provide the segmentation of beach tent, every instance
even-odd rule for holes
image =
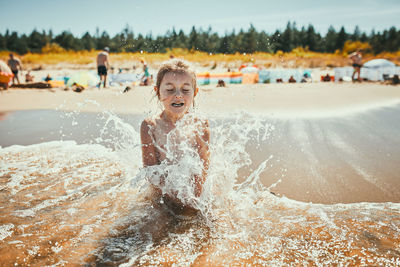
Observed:
[[[217,84],[219,80],[223,80],[227,85],[229,83],[234,84],[238,84],[242,83],[242,78],[243,74],[240,72],[233,72],[213,73],[205,72],[203,73],[197,73],[196,75],[197,79],[197,83],[198,85]]]
[[[138,81],[139,81],[138,75],[133,73],[120,73],[118,74],[111,74],[110,77],[110,82],[113,83],[117,83],[121,84],[128,83],[132,83]]]
[[[259,73],[259,82],[262,83],[276,83],[277,79],[282,79],[283,82],[288,82],[288,81],[292,75],[297,82],[300,82],[303,76],[304,72],[303,70],[299,69],[270,69],[266,70],[260,70]]]
[[[271,70],[268,70],[264,69],[259,71],[259,83],[271,83]]]
[[[245,84],[250,84],[257,83],[259,79],[259,73],[258,75],[259,69],[256,67],[252,66],[248,66],[241,69],[240,72],[243,74],[242,79],[242,83]]]
[[[373,59],[363,64],[363,67],[368,68],[380,68],[391,67],[395,67],[396,65],[392,62],[388,60],[384,59]]]
[[[334,68],[334,72],[335,82],[342,81],[351,81],[351,77],[354,71],[352,67],[337,67],[339,68]]]
[[[260,70],[256,67],[252,66],[247,66],[249,67],[245,67],[240,70],[241,73],[258,73],[259,71]]]
[[[400,75],[400,67],[398,67],[392,62],[388,60],[384,59],[375,59],[367,62],[362,66],[360,75],[362,79],[366,79],[372,81],[380,81],[384,80],[385,75],[389,77],[395,75]]]
[[[197,80],[196,78],[197,85],[206,85],[210,84],[210,73],[208,72],[201,72],[203,73],[198,73],[196,74]]]
[[[212,84],[218,84],[219,79],[220,80],[223,80],[225,83],[226,84],[230,83],[231,77],[231,73],[229,72],[225,72],[223,73],[210,73],[209,78],[209,83]]]
[[[391,61],[387,61],[392,64],[385,63],[382,61],[377,61],[371,60],[375,62],[370,63],[368,62],[364,64],[360,71],[360,77],[367,80],[372,81],[384,81],[384,75],[388,75],[390,77],[394,75],[400,75],[400,67],[395,66]],[[354,70],[352,67],[342,67],[340,68],[335,68],[334,71],[335,81],[350,81]]]
[[[242,83],[243,75],[241,72],[230,72],[230,83],[233,84],[238,84]]]
[[[95,74],[91,72],[85,71],[81,71],[72,75],[69,79],[67,83],[67,86],[70,87],[74,85],[75,84],[85,87],[85,88],[89,86],[96,86],[99,82],[99,77]]]

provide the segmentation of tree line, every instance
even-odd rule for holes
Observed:
[[[366,43],[370,53],[378,54],[384,51],[395,52],[400,49],[400,31],[393,27],[387,30],[369,33],[361,32],[358,25],[352,33],[347,33],[343,26],[338,32],[332,25],[324,36],[317,32],[312,25],[298,29],[295,22],[288,22],[284,31],[277,30],[270,35],[264,31],[257,31],[252,24],[247,30],[234,31],[220,35],[213,31],[211,27],[206,30],[193,27],[187,35],[182,29],[178,31],[174,28],[159,36],[135,34],[128,24],[120,33],[112,37],[104,30],[101,34],[98,28],[94,36],[87,32],[80,37],[76,37],[70,31],[64,31],[56,36],[50,31],[41,31],[33,30],[29,35],[7,30],[4,34],[0,34],[0,51],[11,51],[21,54],[43,52],[44,47],[50,47],[73,51],[92,50],[100,50],[107,46],[111,52],[132,52],[165,53],[169,49],[178,48],[201,51],[211,53],[223,53],[227,54],[263,52],[274,53],[278,51],[289,52],[298,47],[302,47],[310,51],[331,53],[342,49],[346,41]]]

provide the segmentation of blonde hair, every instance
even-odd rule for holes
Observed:
[[[163,79],[166,74],[172,72],[172,73],[181,74],[187,74],[191,76],[192,77],[193,89],[196,90],[197,84],[196,79],[196,75],[194,71],[190,66],[189,63],[184,60],[180,59],[174,59],[176,58],[163,62],[157,74],[156,83],[156,94],[158,98],[160,95],[160,86]]]

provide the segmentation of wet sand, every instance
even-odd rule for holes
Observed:
[[[79,94],[61,91],[11,90],[0,95],[0,146],[9,148],[1,149],[0,218],[0,260],[5,265],[39,266],[50,265],[115,265],[126,261],[128,265],[166,265],[187,263],[194,266],[215,265],[220,266],[243,265],[277,266],[298,264],[307,265],[352,265],[395,266],[399,264],[400,158],[400,88],[370,84],[309,84],[305,85],[272,85],[232,86],[228,88],[203,87],[195,103],[203,113],[209,113],[214,161],[215,170],[210,179],[226,191],[231,180],[248,178],[266,161],[266,166],[259,175],[265,188],[253,191],[251,186],[228,191],[226,195],[215,194],[215,213],[219,219],[212,222],[212,228],[200,218],[184,218],[156,209],[138,195],[138,189],[131,183],[141,166],[141,159],[138,130],[140,122],[147,113],[157,108],[157,102],[152,97],[150,87],[137,88],[125,94],[120,93],[120,87],[105,91],[93,90]],[[231,160],[232,151],[240,153],[239,159],[245,161],[248,151],[252,164],[239,170],[239,176],[230,173],[240,162]],[[237,143],[246,144],[245,149],[235,149]],[[305,203],[355,203],[329,205]]]
[[[388,202],[400,202],[400,123],[400,105],[383,106],[341,116],[327,117],[298,117],[256,116],[249,114],[222,117],[213,115],[209,117],[211,128],[240,125],[237,119],[244,120],[248,123],[254,120],[272,129],[264,141],[255,136],[266,132],[261,130],[253,136],[249,136],[250,140],[246,149],[251,156],[252,164],[240,170],[240,177],[247,177],[264,161],[272,156],[260,177],[264,185],[268,187],[276,183],[270,190],[281,196],[305,202],[322,203]],[[80,144],[99,143],[114,150],[113,139],[118,138],[123,142],[123,137],[114,128],[114,117],[109,123],[110,115],[94,112],[70,112],[46,110],[11,111],[0,124],[0,146],[5,147],[12,145],[28,145],[51,141],[73,140]],[[147,114],[118,114],[117,118],[132,126],[138,134],[140,122]],[[101,141],[97,141],[101,135]]]
[[[244,111],[253,118],[257,117],[274,127],[269,138],[261,143],[249,143],[253,164],[248,168],[241,171],[245,177],[270,155],[274,157],[267,169],[261,175],[263,183],[267,186],[279,182],[272,190],[279,195],[302,201],[322,203],[383,202],[400,202],[400,104],[400,87],[371,84],[355,84],[315,83],[310,84],[275,84],[231,85],[226,88],[217,88],[211,85],[200,87],[200,92],[196,100],[196,105],[201,112],[209,115],[212,125],[222,125]],[[59,89],[51,90],[21,90],[11,89],[0,95],[0,112],[2,119],[0,123],[0,146],[5,147],[15,144],[27,145],[60,140],[74,140],[81,144],[94,142],[105,125],[104,111],[112,111],[138,131],[140,122],[147,114],[160,108],[153,94],[152,87],[137,87],[127,93],[121,93],[121,88],[114,88],[103,90],[93,89],[78,93]]]

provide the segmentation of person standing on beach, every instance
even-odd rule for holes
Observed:
[[[142,60],[140,60],[143,65],[143,76],[141,77],[141,81],[140,85],[142,86],[146,86],[150,84],[149,81],[150,75],[147,64],[143,58],[140,59]]]
[[[361,81],[360,74],[360,70],[362,66],[362,55],[360,51],[358,50],[349,55],[350,60],[352,61],[352,65],[354,69],[352,76],[352,80],[354,81],[354,77],[357,72],[358,76],[357,80],[360,81]]]
[[[106,88],[107,74],[107,70],[109,67],[109,48],[107,47],[105,47],[102,52],[100,52],[97,56],[97,63],[98,75],[100,76],[100,80],[99,87],[100,89],[102,81],[104,81],[103,84],[104,88]]]
[[[14,75],[12,81],[13,84],[15,84],[15,78],[17,81],[19,85],[20,83],[18,75],[20,69],[21,70],[22,70],[22,66],[20,60],[17,58],[11,53],[10,52],[9,57],[10,57],[8,61],[8,66],[9,66],[11,70]]]

